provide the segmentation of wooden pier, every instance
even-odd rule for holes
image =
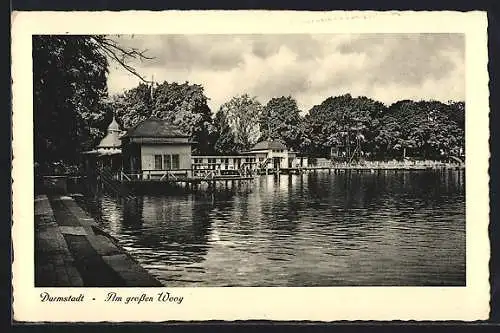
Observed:
[[[96,192],[104,189],[127,199],[133,199],[138,193],[169,193],[176,190],[189,191],[224,189],[235,189],[241,184],[248,184],[261,175],[299,175],[312,172],[326,172],[330,174],[349,172],[367,172],[374,173],[392,171],[445,170],[465,170],[465,164],[436,162],[432,161],[404,162],[390,161],[388,162],[369,162],[357,164],[333,164],[315,165],[281,168],[258,167],[256,164],[252,164],[253,168],[245,168],[234,170],[220,169],[213,165],[202,168],[198,166],[188,169],[156,170],[142,170],[138,173],[132,174],[121,171],[112,173],[108,170],[94,170],[93,175],[83,176],[88,184],[97,182]],[[49,176],[43,177],[44,188],[48,188],[58,193],[64,193],[72,190],[68,188],[70,179],[76,178],[65,174],[65,176]]]
[[[217,186],[222,184],[228,187],[235,187],[236,183],[247,182],[252,182],[255,178],[255,174],[248,172],[237,172],[229,173],[218,170],[206,170],[179,169],[175,170],[165,170],[161,171],[155,170],[146,170],[138,174],[126,174],[122,172],[113,176],[113,181],[128,189],[133,193],[159,193],[167,191],[178,190],[196,191],[201,188],[205,187],[210,190],[214,190]]]

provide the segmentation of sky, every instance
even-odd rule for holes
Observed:
[[[465,39],[463,34],[333,34],[229,35],[150,35],[112,36],[120,45],[146,51],[151,60],[129,62],[145,78],[159,82],[188,82],[202,85],[209,100],[209,105],[213,112],[234,96],[246,93],[257,98],[263,105],[273,97],[291,96],[296,99],[300,110],[304,112],[331,96],[336,96],[349,93],[353,96],[366,96],[380,101],[388,105],[400,99],[454,101],[465,101]],[[108,90],[111,95],[136,87],[140,80],[112,61],[108,78]]]

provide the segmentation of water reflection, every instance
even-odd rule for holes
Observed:
[[[92,212],[111,233],[148,269],[168,286],[328,286],[351,285],[465,285],[465,171],[448,171],[430,172],[401,172],[383,171],[371,173],[346,172],[336,173],[320,172],[303,175],[281,176],[262,176],[249,185],[237,185],[211,193],[203,191],[195,194],[176,196],[145,196],[126,202],[104,196],[90,206]]]
[[[123,206],[123,225],[124,229],[135,230],[142,228],[143,222],[143,217],[144,197],[140,197],[133,199],[124,201]]]

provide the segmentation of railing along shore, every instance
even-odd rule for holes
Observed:
[[[421,170],[422,169],[454,168],[461,168],[465,167],[465,163],[453,163],[429,160],[416,160],[414,161],[365,161],[357,163],[337,162],[331,162],[312,164],[306,168],[313,169],[329,169],[327,168],[336,169],[385,169],[389,170],[398,169],[406,169],[410,170],[415,169]]]

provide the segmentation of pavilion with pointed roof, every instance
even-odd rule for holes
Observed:
[[[119,125],[114,117],[113,118],[108,128],[105,136],[96,147],[94,150],[86,151],[82,154],[93,155],[91,154],[100,156],[121,154],[121,141],[120,137],[125,133],[121,131]]]
[[[82,154],[86,157],[85,162],[87,170],[93,168],[102,169],[106,168],[113,172],[121,171],[122,161],[121,139],[120,138],[123,133],[120,129],[120,127],[114,116],[112,120],[108,126],[107,131],[105,136],[93,150],[83,152]]]
[[[98,151],[99,149],[103,150],[120,149],[121,147],[121,142],[120,137],[122,133],[118,124],[115,118],[113,117],[112,121],[108,127],[106,136],[103,138],[97,146]]]

